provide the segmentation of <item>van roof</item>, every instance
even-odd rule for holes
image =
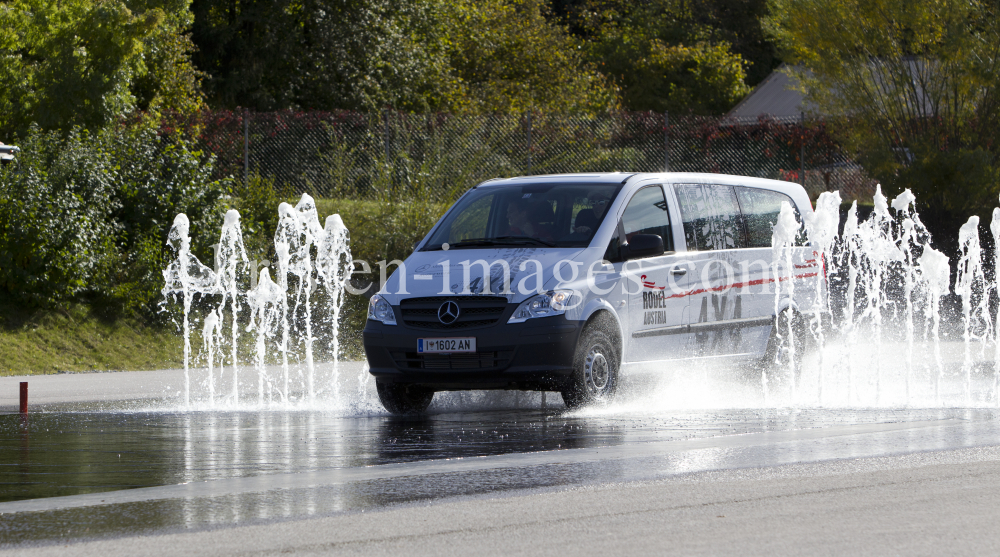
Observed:
[[[589,183],[598,184],[622,184],[637,173],[613,172],[615,173],[589,173],[567,174],[535,175],[493,179],[482,183],[477,187],[525,184],[534,184],[548,182],[569,182],[577,184]]]
[[[643,173],[627,172],[615,172],[611,173],[587,173],[565,174],[535,175],[491,179],[482,183],[477,187],[511,185],[545,182],[554,182],[622,184],[633,178],[637,180],[660,177],[670,182],[675,183],[689,181],[693,183],[711,183],[754,186],[772,189],[789,193],[799,191],[802,187],[796,183],[762,178],[725,174],[682,172]]]

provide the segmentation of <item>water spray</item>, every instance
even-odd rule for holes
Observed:
[[[184,406],[190,406],[190,356],[191,352],[189,315],[194,296],[198,294],[213,294],[217,292],[217,283],[215,273],[203,264],[190,252],[189,219],[182,213],[176,216],[168,235],[168,245],[175,250],[176,257],[163,272],[164,286],[161,292],[166,297],[180,295],[183,303],[184,365]]]

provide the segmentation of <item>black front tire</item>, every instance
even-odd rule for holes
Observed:
[[[608,320],[596,320],[587,325],[578,342],[574,358],[574,371],[568,383],[561,391],[565,405],[569,408],[576,408],[596,403],[606,403],[611,401],[618,387],[620,355],[618,344],[614,340],[617,336],[613,326]]]
[[[428,388],[414,385],[392,384],[376,381],[376,388],[380,401],[385,409],[395,415],[415,414],[424,412],[430,404],[434,395],[434,391]]]

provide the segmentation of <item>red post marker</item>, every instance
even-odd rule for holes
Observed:
[[[20,414],[27,414],[28,410],[28,382],[20,382]]]

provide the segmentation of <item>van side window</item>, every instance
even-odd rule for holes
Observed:
[[[720,250],[746,247],[746,240],[739,206],[732,186],[719,185],[684,184],[675,186],[683,222],[686,243],[688,250]]]
[[[749,248],[771,247],[773,226],[777,221],[782,201],[788,202],[796,211],[796,217],[799,218],[797,207],[793,201],[786,195],[775,191],[739,186],[735,188],[747,228]]]
[[[622,216],[622,223],[627,241],[636,234],[653,234],[658,235],[663,239],[664,250],[669,252],[674,250],[668,210],[661,185],[641,188],[630,200]]]

